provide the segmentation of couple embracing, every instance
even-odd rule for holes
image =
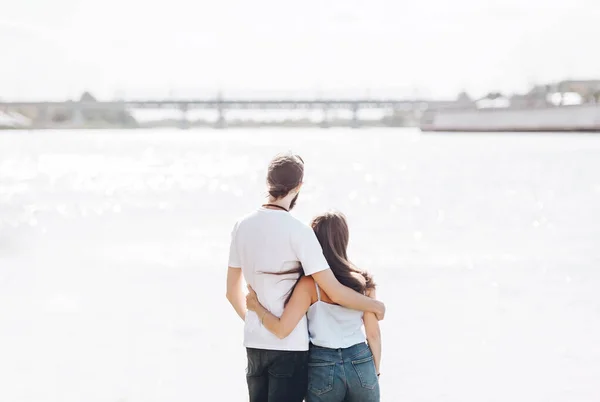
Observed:
[[[381,340],[378,320],[383,319],[386,307],[376,299],[375,284],[369,272],[357,269],[347,258],[349,232],[345,217],[339,213],[325,213],[314,218],[309,227],[288,213],[294,207],[303,183],[304,162],[298,155],[287,154],[276,156],[268,167],[267,183],[269,196],[268,202],[236,223],[232,233],[227,278],[227,297],[239,316],[245,321],[244,342],[247,352],[247,382],[250,402],[309,402],[359,401],[364,402],[379,401],[379,369],[381,357]],[[248,295],[243,288],[243,279],[248,285]]]

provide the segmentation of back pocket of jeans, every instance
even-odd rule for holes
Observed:
[[[322,395],[332,390],[334,378],[335,362],[308,362],[308,369],[309,382],[308,387],[310,391],[316,395]]]
[[[376,387],[378,379],[377,376],[374,363],[372,355],[369,357],[352,361],[352,364],[359,378],[362,387],[369,389],[373,389]]]
[[[297,361],[298,360],[287,354],[283,354],[276,359],[271,365],[268,370],[269,374],[274,377],[281,378],[289,378],[293,377],[294,373],[299,367],[297,367]]]

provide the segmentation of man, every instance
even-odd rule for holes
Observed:
[[[360,294],[340,284],[329,268],[313,230],[307,225],[293,217],[289,212],[295,205],[303,182],[304,164],[300,157],[288,154],[275,157],[269,165],[267,180],[269,196],[269,202],[236,223],[232,233],[227,280],[227,297],[239,316],[245,321],[244,345],[247,349],[247,380],[250,402],[302,402],[307,389],[307,363],[309,343],[306,317],[305,316],[287,338],[279,339],[262,326],[262,319],[253,312],[246,311],[242,277],[255,290],[262,305],[278,317],[283,313],[285,297],[296,282],[296,276],[275,275],[269,274],[289,270],[301,265],[306,275],[310,275],[335,303],[354,309],[375,313],[382,320],[386,310],[382,303]]]

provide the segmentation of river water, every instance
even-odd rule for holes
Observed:
[[[356,264],[373,272],[389,311],[382,325],[384,344],[381,384],[384,401],[419,401],[596,402],[600,395],[600,136],[580,134],[423,134],[411,129],[319,130],[269,129],[261,130],[68,131],[0,132],[0,400],[14,402],[137,402],[245,400],[245,357],[242,345],[242,324],[224,298],[229,233],[235,219],[262,203],[266,165],[273,154],[290,149],[304,157],[308,172],[295,214],[305,221],[320,211],[335,207],[348,215],[352,239],[350,255]]]

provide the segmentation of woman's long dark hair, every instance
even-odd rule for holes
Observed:
[[[328,264],[336,278],[340,283],[362,294],[376,286],[371,275],[366,271],[360,270],[353,265],[348,259],[347,254],[347,249],[349,241],[349,231],[346,219],[342,213],[333,211],[325,213],[317,216],[312,220],[311,225],[322,248],[323,252]],[[296,286],[301,278],[305,274],[301,266],[287,271],[276,273],[282,275],[295,273],[299,274],[299,278],[287,295],[285,304],[288,303]],[[363,280],[356,276],[357,273],[363,276]]]

